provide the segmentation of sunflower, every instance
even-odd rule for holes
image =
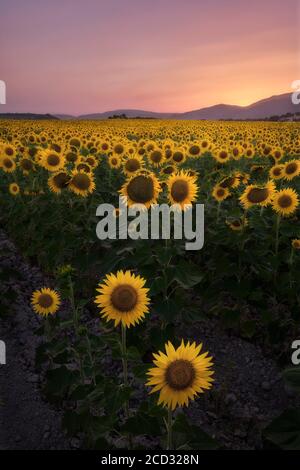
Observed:
[[[186,156],[184,152],[185,151],[178,149],[180,150],[175,150],[172,155],[172,159],[175,164],[182,164],[186,160]]]
[[[57,194],[60,194],[62,190],[66,188],[67,187],[70,180],[70,177],[66,172],[62,171],[51,176],[48,180],[48,185],[51,191]]]
[[[16,168],[16,164],[13,158],[4,156],[6,157],[2,157],[0,161],[0,165],[4,172],[6,173],[10,173],[14,172]]]
[[[299,200],[298,195],[294,189],[290,188],[285,188],[275,193],[272,204],[273,209],[279,214],[283,216],[289,216],[294,213],[297,208],[299,204]]]
[[[298,160],[293,160],[288,162],[284,165],[282,173],[284,178],[287,180],[292,180],[292,179],[300,174],[300,161]]]
[[[188,153],[190,156],[195,158],[200,156],[201,152],[201,149],[199,145],[195,143],[192,143],[188,149]]]
[[[72,172],[72,176],[68,185],[69,189],[74,193],[83,197],[86,197],[88,194],[93,192],[95,188],[95,184],[93,175],[87,173],[82,170],[79,171],[75,170]]]
[[[24,157],[19,160],[19,165],[22,169],[24,174],[30,174],[28,173],[34,169],[34,163],[31,159]]]
[[[159,182],[155,175],[150,172],[146,173],[141,171],[134,175],[128,180],[125,182],[120,191],[122,195],[127,197],[127,202],[129,206],[136,204],[143,204],[147,208],[156,203],[161,187]]]
[[[56,291],[49,288],[44,288],[35,291],[32,296],[31,303],[33,310],[40,315],[45,316],[49,314],[55,314],[60,306],[60,296]]]
[[[160,352],[154,355],[154,361],[155,367],[151,368],[147,373],[150,377],[146,385],[153,387],[150,393],[160,391],[158,404],[162,404],[173,410],[178,406],[187,406],[190,400],[194,400],[198,395],[206,390],[211,388],[213,380],[212,376],[214,372],[211,368],[212,364],[212,358],[208,356],[208,352],[199,354],[202,348],[202,344],[190,343],[185,344],[182,339],[181,345],[176,350],[170,341],[165,346],[166,353]]]
[[[114,145],[113,150],[114,154],[120,157],[123,156],[126,151],[126,147],[122,143],[118,143]]]
[[[9,186],[9,191],[11,195],[15,196],[19,194],[20,192],[20,188],[18,184],[16,183],[11,183]]]
[[[113,320],[116,326],[121,323],[125,327],[129,327],[138,323],[144,318],[145,314],[149,312],[149,306],[150,301],[148,295],[149,289],[144,287],[146,281],[141,277],[131,273],[130,271],[118,271],[117,274],[108,274],[105,280],[100,284],[97,290],[100,294],[96,296],[95,302],[101,310],[102,317],[108,321]]]
[[[136,156],[132,156],[126,159],[123,164],[123,169],[124,173],[128,176],[130,176],[138,171],[142,169],[143,163],[143,162],[140,156],[138,155],[134,155]]]
[[[72,151],[68,151],[65,155],[66,162],[69,163],[75,163],[79,160],[79,156],[76,152]]]
[[[229,197],[230,196],[230,192],[228,188],[229,187],[221,187],[218,183],[214,188],[212,192],[212,196],[219,202],[223,201]]]
[[[117,169],[121,167],[122,163],[122,158],[117,155],[114,154],[110,155],[108,159],[108,163],[110,167],[110,168],[114,168]]]
[[[226,224],[230,227],[231,230],[236,231],[242,231],[248,224],[248,220],[245,218],[240,218],[242,219],[226,220]]]
[[[185,210],[195,201],[197,196],[198,188],[196,183],[197,179],[195,176],[191,176],[185,171],[181,171],[171,175],[168,179],[167,184],[169,195],[169,200],[171,204],[179,205],[181,209]]]
[[[295,239],[293,240],[292,241],[292,245],[293,249],[298,250],[300,250],[300,239]]]
[[[215,152],[214,151],[213,157],[220,163],[226,163],[231,158],[229,152],[225,149],[220,149]]]
[[[63,155],[61,155],[53,150],[47,150],[43,152],[41,156],[40,165],[46,169],[51,172],[56,172],[64,167],[65,161],[65,159]]]
[[[166,167],[162,169],[162,173],[166,175],[169,175],[175,172],[176,170],[175,166],[171,165],[170,165],[166,166]]]
[[[162,165],[164,160],[164,155],[161,149],[153,149],[150,153],[148,157],[149,162],[155,167],[158,167]]]
[[[244,208],[247,209],[251,207],[256,205],[264,207],[271,203],[275,193],[276,189],[275,185],[273,181],[270,181],[261,187],[256,185],[249,185],[241,196],[240,201]]]
[[[16,154],[16,152],[15,148],[11,145],[7,144],[9,145],[4,145],[3,150],[2,150],[5,156],[12,158],[15,158]]]
[[[269,174],[270,178],[277,180],[283,178],[283,173],[284,165],[278,164],[276,165],[275,165],[269,170]]]

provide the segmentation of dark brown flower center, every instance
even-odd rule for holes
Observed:
[[[199,154],[200,152],[200,147],[197,145],[192,145],[189,150],[189,153],[194,156]]]
[[[195,370],[191,362],[183,359],[179,359],[171,363],[167,368],[165,375],[165,379],[170,388],[178,391],[183,390],[189,387],[193,384],[195,377]]]
[[[78,188],[80,190],[85,190],[89,189],[90,185],[90,179],[88,175],[86,174],[81,173],[76,175],[72,178],[72,184]]]
[[[10,147],[6,147],[5,151],[6,155],[11,156],[12,156],[14,152],[12,148]]]
[[[280,176],[282,171],[282,169],[278,167],[273,170],[273,175],[276,176]]]
[[[225,190],[221,188],[220,187],[217,191],[217,193],[216,193],[218,197],[223,197],[225,194]]]
[[[77,159],[77,154],[73,152],[68,152],[66,155],[66,160],[71,163],[75,162]]]
[[[170,166],[169,166],[165,168],[164,167],[163,173],[166,174],[170,174],[174,172],[174,167]]]
[[[170,149],[166,149],[165,153],[165,157],[168,161],[172,156],[172,150]]]
[[[72,138],[69,143],[70,143],[71,146],[80,147],[80,140],[76,138]]]
[[[179,151],[175,151],[177,152],[174,152],[173,156],[173,160],[177,162],[181,162],[182,161],[184,157],[182,152]]]
[[[53,180],[56,187],[60,189],[66,188],[68,186],[69,178],[67,174],[62,172],[54,176]]]
[[[151,200],[154,196],[154,187],[153,180],[143,175],[138,175],[131,180],[128,184],[127,188],[127,192],[129,197],[133,202],[140,203],[145,203]]]
[[[226,159],[228,155],[226,151],[221,151],[219,154],[219,158],[224,159]]]
[[[138,170],[140,168],[140,164],[138,160],[136,159],[130,159],[129,161],[128,159],[125,165],[125,169],[130,172],[134,172]]]
[[[118,154],[118,155],[123,153],[124,149],[123,145],[119,144],[117,144],[114,148],[115,153]]]
[[[155,163],[159,163],[161,161],[162,157],[162,153],[159,151],[157,150],[152,152],[150,157],[153,162]]]
[[[248,194],[247,197],[248,201],[254,204],[263,202],[268,198],[269,194],[269,193],[268,189],[264,188],[252,188]]]
[[[122,312],[130,311],[136,306],[138,298],[136,290],[132,286],[128,284],[124,284],[117,287],[113,290],[111,297],[111,301],[114,307],[118,310]]]
[[[235,182],[235,178],[233,177],[229,177],[231,178],[227,178],[220,183],[220,187],[225,188],[231,187],[234,183]]]
[[[12,160],[8,159],[4,159],[3,162],[4,166],[7,168],[11,168],[13,167],[13,163]]]
[[[21,162],[21,166],[25,171],[29,171],[33,168],[33,164],[31,160],[27,159],[22,159]]]
[[[278,201],[278,205],[282,208],[287,208],[291,206],[292,204],[292,200],[291,196],[287,195],[283,195],[279,197]]]
[[[43,308],[49,308],[53,303],[53,299],[51,295],[47,294],[41,294],[38,299],[38,301],[39,305]]]
[[[187,181],[183,180],[178,180],[173,183],[171,190],[171,195],[175,202],[179,203],[184,201],[187,197],[189,193],[189,187]]]
[[[285,168],[285,170],[286,174],[290,175],[296,172],[298,168],[298,165],[294,162],[287,164]]]
[[[60,160],[59,156],[54,154],[50,154],[47,158],[47,163],[51,166],[57,166],[59,164]]]

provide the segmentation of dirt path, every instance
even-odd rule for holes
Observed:
[[[33,333],[39,321],[32,311],[29,303],[31,294],[34,289],[42,286],[45,281],[39,271],[27,265],[17,252],[13,244],[8,241],[4,232],[0,230],[0,339],[6,343],[6,365],[0,365],[0,449],[66,449],[70,447],[61,429],[61,414],[43,400],[40,390],[39,379],[34,367],[35,350],[41,340]],[[8,311],[4,312],[5,306],[8,306]],[[9,311],[13,306],[13,311]]]

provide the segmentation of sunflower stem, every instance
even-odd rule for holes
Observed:
[[[220,215],[221,204],[220,200],[218,203],[217,210],[216,222],[218,223]]]
[[[172,433],[173,419],[173,415],[172,410],[169,406],[168,411],[168,417],[166,425],[167,429],[167,449],[165,450],[172,450],[173,445],[172,440]]]
[[[127,327],[122,324],[121,329],[121,340],[122,360],[123,368],[124,386],[128,388],[128,370],[127,355],[126,334],[126,328]],[[129,417],[129,402],[130,401],[126,400],[124,406],[125,417],[127,421]],[[128,441],[129,449],[132,449],[132,437],[129,433],[128,436]]]
[[[279,230],[281,218],[280,215],[278,215],[276,221],[276,232],[275,247],[275,251],[276,257],[278,256],[279,242]]]
[[[77,336],[78,328],[78,323],[77,312],[75,304],[74,291],[73,283],[70,274],[69,277],[69,296],[72,310],[73,316],[73,321],[74,329]]]
[[[290,285],[290,289],[292,289],[293,280],[292,279],[292,273],[294,257],[294,250],[292,246],[291,251],[291,253],[289,259],[289,271]]]

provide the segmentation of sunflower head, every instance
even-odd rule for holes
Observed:
[[[283,169],[282,174],[283,172],[283,177],[287,180],[291,180],[300,174],[300,161],[298,160],[294,160],[287,162],[283,167]]]
[[[51,176],[48,180],[48,185],[51,191],[57,194],[61,193],[63,189],[67,188],[70,181],[70,177],[65,171],[61,171]]]
[[[127,180],[120,190],[120,193],[127,198],[128,205],[131,206],[135,204],[142,204],[148,209],[152,204],[156,203],[161,187],[159,182],[155,175],[149,172],[148,173],[140,171]]]
[[[121,167],[122,163],[122,161],[121,157],[117,154],[111,154],[108,159],[108,163],[111,169],[112,168],[117,169]]]
[[[35,291],[32,296],[31,303],[33,310],[37,313],[42,316],[46,316],[50,314],[55,314],[59,308],[60,304],[60,297],[58,293],[54,290],[47,288],[43,288]]]
[[[20,192],[20,188],[18,184],[16,183],[11,183],[9,186],[9,193],[14,196],[18,195]]]
[[[188,342],[186,345],[182,339],[181,345],[176,349],[169,341],[165,346],[165,353],[161,352],[154,354],[154,363],[155,367],[151,368],[148,372],[149,377],[147,385],[153,387],[150,393],[160,392],[158,403],[173,409],[177,407],[187,406],[190,400],[194,400],[199,394],[211,388],[213,380],[212,376],[214,371],[211,369],[212,363],[212,358],[208,356],[208,352],[200,354],[202,348],[202,344],[198,345]]]
[[[289,216],[293,214],[296,210],[299,204],[299,199],[298,195],[294,189],[290,188],[285,188],[275,193],[272,204],[273,209],[281,216]]]
[[[231,194],[228,188],[229,187],[223,187],[218,184],[213,188],[212,195],[218,202],[221,202],[228,198],[230,195]]]
[[[178,205],[179,209],[185,210],[196,200],[198,189],[197,182],[196,184],[197,179],[195,176],[191,176],[185,171],[181,171],[173,174],[168,178],[167,184],[169,196],[169,200],[171,204]]]
[[[269,181],[269,182],[262,186],[250,185],[246,188],[243,194],[241,195],[240,200],[241,203],[246,210],[253,206],[259,206],[264,207],[271,203],[274,196],[276,190],[275,185],[273,181]]]
[[[65,161],[65,157],[62,155],[53,150],[46,150],[41,154],[40,165],[50,172],[56,172],[64,167]]]
[[[141,157],[137,154],[135,156],[131,156],[124,161],[123,167],[124,173],[128,176],[130,176],[136,173],[141,170],[143,165]]]
[[[294,250],[300,250],[300,239],[296,239],[292,240],[292,246]]]
[[[130,271],[118,271],[116,275],[112,274],[107,275],[105,280],[100,284],[97,290],[100,294],[96,296],[95,302],[100,309],[100,314],[106,321],[113,320],[116,326],[121,323],[125,327],[129,327],[138,323],[144,318],[145,314],[149,312],[149,306],[150,301],[148,295],[148,289],[144,287],[146,281],[141,277],[131,273]]]
[[[80,196],[85,197],[87,196],[94,191],[95,187],[94,179],[92,174],[87,173],[82,170],[79,171],[75,170],[72,172],[72,176],[68,184],[69,189],[76,194]]]

